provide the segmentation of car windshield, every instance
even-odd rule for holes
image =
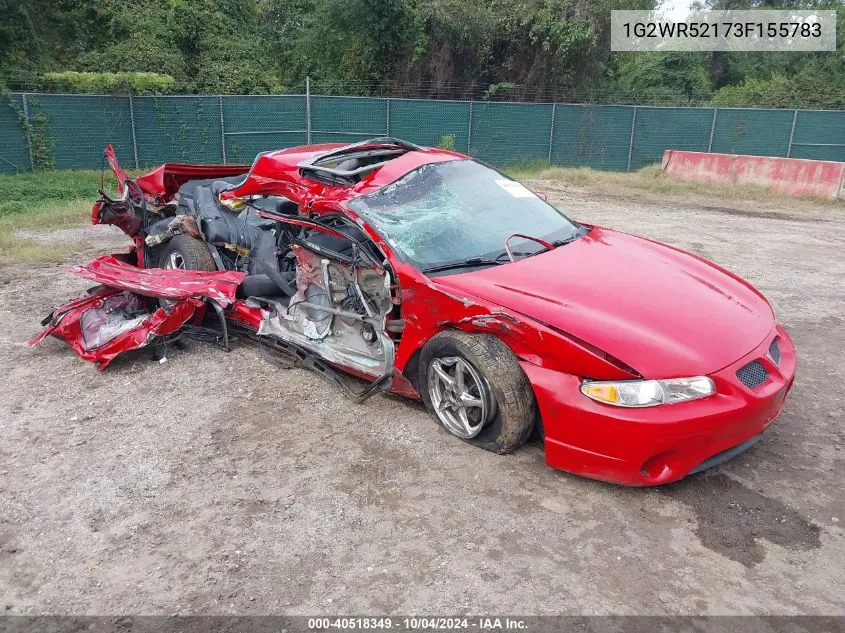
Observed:
[[[571,240],[579,235],[579,226],[525,187],[490,168],[472,160],[457,160],[425,165],[374,193],[353,200],[349,205],[377,229],[390,245],[419,268],[424,270],[476,258],[505,261],[505,239],[517,233],[551,242]],[[508,242],[513,252],[522,256],[545,249],[539,242],[515,238]]]

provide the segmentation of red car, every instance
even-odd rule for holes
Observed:
[[[44,321],[45,333],[63,337],[81,356],[104,366],[120,352],[173,340],[184,333],[214,339],[228,349],[232,337],[257,339],[267,360],[280,353],[327,376],[360,401],[382,390],[420,399],[449,432],[471,444],[498,453],[514,451],[536,430],[543,439],[548,465],[592,478],[630,485],[661,485],[718,464],[754,444],[778,415],[794,379],[796,356],[789,334],[777,323],[767,300],[748,283],[714,264],[664,244],[572,220],[521,184],[468,156],[382,137],[355,144],[299,147],[259,154],[252,166],[196,166],[167,164],[133,181],[125,176],[109,147],[106,154],[120,182],[120,199],[104,196],[94,205],[92,222],[118,225],[136,244],[130,254],[100,258],[73,271],[102,285],[57,310]],[[363,389],[352,389],[348,375],[367,381]]]

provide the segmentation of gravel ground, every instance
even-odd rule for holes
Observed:
[[[472,448],[439,428],[418,404],[382,395],[358,407],[342,399],[333,387],[305,370],[279,370],[259,361],[257,349],[244,343],[229,354],[197,343],[157,364],[145,352],[121,358],[101,373],[54,339],[30,350],[25,343],[45,313],[90,285],[54,265],[0,268],[0,345],[5,362],[0,399],[0,602],[6,613],[99,614],[435,613],[602,614],[845,614],[845,493],[842,488],[845,423],[845,216],[842,209],[796,201],[756,204],[567,186],[559,182],[533,182],[575,218],[653,237],[706,256],[747,278],[768,296],[799,347],[799,375],[781,418],[756,448],[712,471],[660,489],[626,489],[554,471],[545,466],[542,447],[534,443],[507,457]],[[82,234],[92,248],[73,257],[77,262],[125,243],[119,234],[103,227]],[[42,239],[63,239],[61,231]]]

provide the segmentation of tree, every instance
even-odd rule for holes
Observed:
[[[841,107],[845,86],[845,10],[838,11],[838,49],[833,53],[611,53],[609,43],[611,9],[655,9],[655,0],[333,0],[0,0],[0,77],[12,88],[84,86],[94,81],[123,88],[130,74],[151,73],[173,77],[173,83],[144,80],[145,89],[191,93],[271,93],[303,90],[306,75],[315,79],[319,91],[337,94],[390,94],[428,97],[540,100],[569,99],[624,103],[703,104],[717,90],[714,103],[787,107]],[[843,0],[700,0],[705,8],[840,8]],[[101,75],[68,75],[47,85],[31,79],[46,72],[93,72]]]
[[[674,105],[684,105],[697,104],[708,99],[710,95],[710,84],[703,57],[698,53],[675,52],[651,52],[647,53],[630,53],[618,56],[615,72],[616,86],[629,95],[631,101],[647,103],[658,97],[662,103]]]

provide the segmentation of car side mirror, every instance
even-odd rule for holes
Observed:
[[[536,195],[545,202],[548,202],[548,195],[544,192],[540,191],[536,191],[535,194]]]

